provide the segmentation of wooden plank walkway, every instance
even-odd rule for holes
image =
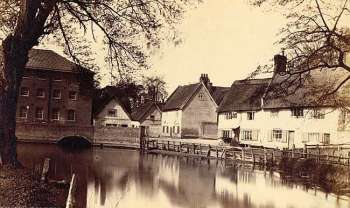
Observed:
[[[321,148],[316,149],[310,146],[303,149],[297,149],[283,150],[259,147],[243,147],[239,146],[235,147],[229,146],[219,146],[197,143],[191,143],[184,141],[165,140],[149,139],[141,139],[141,150],[150,153],[161,153],[193,157],[197,157],[211,159],[234,160],[234,161],[247,162],[255,164],[272,165],[278,164],[282,158],[289,158],[302,159],[311,158],[316,160],[316,162],[330,164],[350,166],[350,158],[348,153],[346,156],[340,155],[328,154],[322,154],[320,150]]]

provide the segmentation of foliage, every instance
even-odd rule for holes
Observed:
[[[165,102],[166,97],[167,99],[168,94],[166,90],[166,83],[161,77],[157,76],[155,76],[145,77],[147,76],[143,77],[142,84],[147,94],[150,99],[156,102]]]

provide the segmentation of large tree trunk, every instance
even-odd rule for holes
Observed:
[[[17,100],[19,89],[21,82],[25,65],[27,61],[28,53],[28,49],[18,40],[14,39],[12,35],[10,35],[3,41],[2,45],[2,49],[3,63],[1,68],[0,93],[0,152],[1,160],[2,164],[10,164],[15,166],[19,163],[17,161],[16,148],[16,138],[15,134],[16,124],[16,114]]]

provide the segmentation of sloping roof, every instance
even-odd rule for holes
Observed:
[[[134,110],[133,111],[131,115],[133,120],[141,122],[145,120],[154,110],[158,108],[160,110],[161,110],[158,105],[159,104],[152,101],[150,101],[143,104]]]
[[[77,65],[62,56],[51,50],[35,49],[31,49],[33,50],[30,50],[28,55],[29,59],[26,65],[27,69],[28,68],[47,70],[55,70],[60,71],[71,72],[75,71]]]
[[[210,92],[217,105],[220,105],[223,99],[226,94],[230,89],[230,87],[222,87],[218,86],[215,86],[211,87],[211,88]]]
[[[218,112],[241,111],[257,110],[261,109],[261,99],[271,79],[268,78],[266,79],[238,80],[233,83],[230,89],[226,94],[218,109]]]
[[[76,64],[67,59],[62,56],[51,50],[41,49],[32,49],[29,51],[28,58],[29,58],[27,64],[26,63],[26,68],[36,69],[47,70],[59,71],[68,72],[78,72],[77,68],[78,68]],[[0,60],[2,60],[3,56],[2,52],[0,52]],[[2,47],[0,45],[0,51],[2,51]]]
[[[200,88],[201,84],[202,83],[197,83],[195,84],[191,84],[183,86],[178,86],[176,89],[170,96],[167,100],[162,110],[164,111],[177,110],[181,110],[186,104],[197,90]]]
[[[100,113],[101,113],[106,106],[112,101],[114,100],[118,102],[121,107],[131,120],[132,120],[132,118],[128,111],[126,109],[124,105],[120,100],[117,95],[105,94],[106,95],[102,96],[94,101],[93,112],[93,116],[95,117]]]

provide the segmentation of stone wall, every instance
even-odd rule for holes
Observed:
[[[94,136],[94,144],[97,145],[102,144],[108,146],[134,147],[137,148],[139,147],[140,139],[140,129],[138,128],[116,127],[95,127]]]

